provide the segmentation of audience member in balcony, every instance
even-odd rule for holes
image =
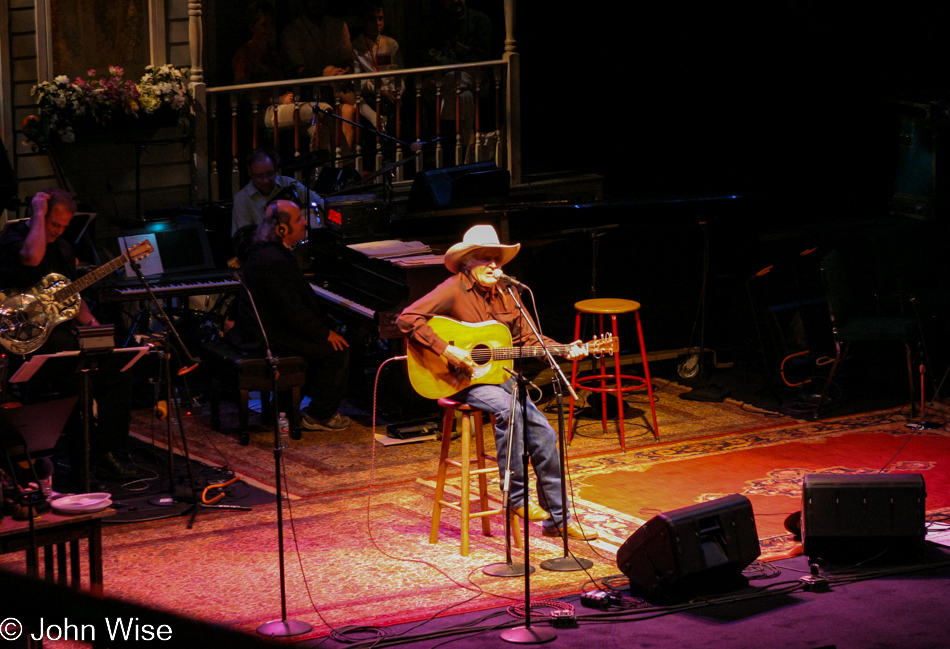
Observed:
[[[73,248],[63,235],[76,211],[76,204],[69,192],[56,188],[38,192],[32,199],[30,220],[11,225],[0,238],[0,285],[6,289],[26,290],[34,286],[51,273],[57,273],[71,280],[78,279]],[[92,392],[99,407],[90,424],[90,442],[91,484],[98,485],[94,477],[126,481],[138,477],[138,473],[127,464],[131,390],[128,375],[105,369],[91,373]],[[36,354],[47,354],[80,349],[73,325],[94,326],[100,324],[86,302],[80,299],[78,312],[73,319],[54,328]],[[71,471],[66,484],[57,489],[75,491],[83,486],[80,468],[85,459],[84,433],[78,404],[64,430],[64,440],[69,456]],[[32,384],[28,387],[35,394],[58,392],[63,396],[80,395],[79,374],[60,365],[62,375],[50,377],[42,386]]]
[[[270,2],[265,0],[252,2],[246,12],[247,24],[252,33],[252,38],[239,47],[232,59],[232,67],[235,84],[263,83],[284,80],[287,66],[284,56],[277,44],[276,15],[275,6]],[[291,128],[294,123],[294,97],[291,89],[280,89],[277,101],[277,128]],[[275,108],[273,92],[265,90],[258,93],[259,106],[266,106],[264,124],[273,129]],[[312,123],[313,113],[311,104],[304,102],[299,104],[298,121],[306,128]],[[311,141],[316,129],[310,126],[309,130]]]
[[[328,0],[304,0],[302,14],[288,24],[280,36],[281,45],[289,67],[289,78],[326,77],[337,76],[351,72],[352,56],[352,46],[348,28],[345,21],[327,14]],[[327,148],[336,126],[333,119],[325,116],[320,119],[319,148]],[[353,122],[358,118],[354,97],[344,97],[340,109],[341,116]],[[330,110],[335,101],[330,87],[322,89],[320,96],[312,98],[320,101],[320,110]],[[343,125],[347,142],[352,142],[354,127]],[[352,92],[352,88],[344,83],[339,90],[344,94]],[[343,153],[347,153],[348,149],[344,148]]]
[[[338,412],[347,382],[349,362],[348,342],[341,335],[329,327],[319,301],[300,268],[290,248],[306,236],[305,220],[297,204],[287,200],[278,200],[268,206],[255,235],[254,242],[242,271],[245,285],[253,298],[253,303],[243,291],[239,299],[234,325],[226,334],[226,340],[241,349],[260,351],[264,350],[264,341],[255,311],[259,316],[271,350],[278,355],[295,355],[304,357],[307,362],[307,377],[304,391],[310,402],[302,419],[302,426],[308,430],[337,431],[346,429],[352,423],[348,417]]]
[[[441,66],[481,61],[489,59],[491,36],[491,22],[487,15],[467,7],[465,0],[439,0],[434,12],[430,29],[431,44],[428,50],[429,64]],[[470,150],[474,137],[475,98],[473,94],[477,72],[463,71],[458,78],[461,145],[467,149],[466,162],[470,162],[473,154]],[[449,73],[443,76],[441,89],[443,101],[440,119],[454,122],[456,114],[456,74]]]
[[[306,187],[293,178],[279,175],[280,158],[276,151],[262,148],[254,150],[248,157],[248,171],[251,181],[235,195],[232,213],[232,236],[243,227],[250,225],[258,225],[262,220],[268,205],[277,198],[288,198],[302,208],[308,207],[308,201],[319,204],[323,201],[318,195],[308,191]]]
[[[381,33],[385,25],[385,19],[383,7],[375,2],[371,2],[365,16],[364,30],[353,42],[354,55],[353,66],[354,73],[396,70],[402,68],[402,58],[397,41]],[[375,78],[361,81],[361,92],[362,100],[360,111],[363,117],[376,128],[377,122],[377,97],[381,98],[380,105],[379,130],[386,132],[388,118],[394,114],[397,93],[404,92],[404,80],[391,77]]]

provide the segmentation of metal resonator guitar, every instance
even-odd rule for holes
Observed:
[[[0,292],[0,344],[14,354],[29,354],[41,347],[56,326],[75,317],[80,309],[80,291],[107,276],[130,261],[137,261],[143,259],[154,250],[148,241],[143,241],[131,247],[129,251],[72,282],[62,275],[51,273],[30,289],[22,292]]]

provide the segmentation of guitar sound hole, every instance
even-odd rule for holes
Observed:
[[[491,350],[489,346],[481,344],[473,347],[470,352],[470,355],[473,361],[477,365],[485,365],[492,361]]]

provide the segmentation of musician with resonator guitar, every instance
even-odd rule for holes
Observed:
[[[78,279],[72,247],[62,236],[76,211],[76,205],[69,193],[61,189],[49,189],[34,196],[31,203],[32,212],[28,221],[12,224],[0,238],[0,342],[8,353],[22,355],[33,353],[47,354],[79,348],[70,324],[59,325],[70,321],[83,327],[100,324],[78,293],[82,288],[112,272],[125,263],[133,253],[124,255]],[[130,384],[123,376],[94,372],[92,391],[99,410],[91,440],[91,470],[99,477],[126,481],[139,475],[124,462],[122,455],[126,452],[130,419]],[[82,425],[77,409],[65,429],[73,472],[70,474],[68,488],[78,487],[80,459],[84,455]],[[57,389],[68,391],[78,390],[75,376],[65,376]]]
[[[507,375],[500,360],[543,355],[537,339],[521,313],[502,289],[501,268],[518,254],[521,244],[501,245],[493,226],[477,224],[466,232],[461,243],[453,245],[446,253],[444,263],[453,276],[405,309],[397,320],[398,327],[409,339],[409,373],[413,387],[422,395],[431,398],[449,397],[494,415],[497,458],[500,469],[505,466],[508,434],[510,429],[510,398],[513,382]],[[512,461],[511,497],[513,510],[521,517],[541,521],[545,536],[559,536],[565,520],[569,539],[596,539],[598,534],[570,520],[568,503],[562,502],[557,437],[544,414],[528,400],[527,426],[530,458],[537,480],[539,507],[533,503],[517,502],[522,497],[525,478],[521,462]],[[545,337],[544,342],[553,354],[562,354],[571,360],[584,357],[599,340],[583,345],[578,341],[569,345],[560,345]],[[513,437],[512,457],[522,455],[522,436],[520,432]]]

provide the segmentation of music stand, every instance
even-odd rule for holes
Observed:
[[[0,443],[6,450],[16,447],[21,447],[23,451],[11,457],[17,462],[31,455],[41,455],[53,449],[77,401],[77,397],[69,397],[44,403],[27,405],[21,407],[0,409]]]
[[[44,499],[44,493],[32,459],[33,454],[46,456],[52,453],[53,449],[75,406],[77,397],[70,397],[50,402],[0,410],[0,445],[4,450],[10,478],[16,482],[15,462],[26,460],[36,485],[36,489],[25,489],[18,483],[15,488],[17,504],[27,507],[30,536],[30,544],[33,556],[37,556],[38,548],[35,534],[34,507]],[[35,572],[37,568],[34,563],[30,568],[31,576],[36,576]]]
[[[75,350],[31,356],[10,378],[9,383],[24,383],[37,379],[59,379],[65,375],[78,373],[82,375],[80,400],[83,423],[83,437],[82,486],[87,493],[90,489],[90,446],[91,388],[91,373],[95,371],[124,372],[130,368],[148,351],[148,347],[130,347],[132,348]]]

